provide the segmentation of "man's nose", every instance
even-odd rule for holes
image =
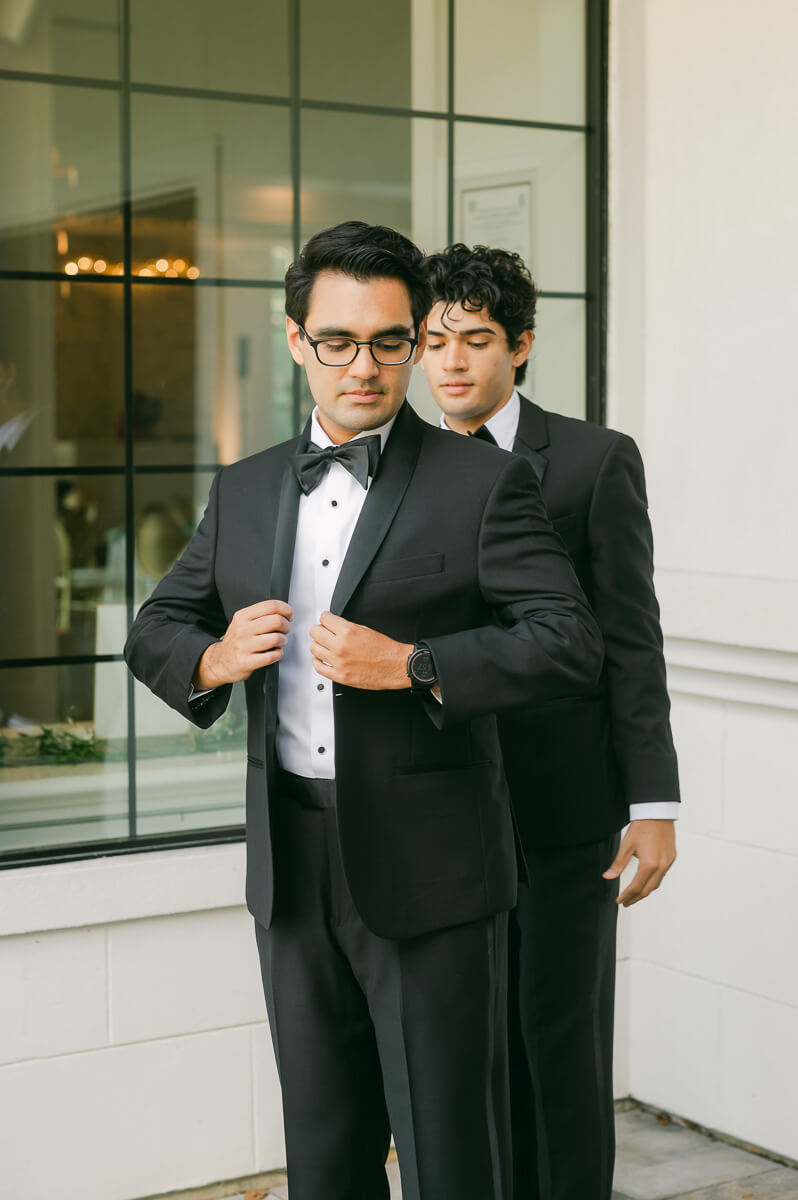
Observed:
[[[444,351],[444,365],[447,370],[457,370],[464,369],[466,365],[464,352],[458,342],[454,341],[446,344]]]
[[[378,373],[379,368],[371,352],[371,347],[368,345],[359,345],[356,356],[348,370],[359,378],[369,379]]]

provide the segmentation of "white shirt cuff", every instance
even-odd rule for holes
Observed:
[[[193,701],[209,694],[216,689],[207,689],[199,691],[195,690],[193,684],[191,684],[188,699],[189,704]]]
[[[679,802],[651,802],[649,803],[635,803],[629,805],[629,816],[630,822],[645,819],[678,820],[680,806]]]

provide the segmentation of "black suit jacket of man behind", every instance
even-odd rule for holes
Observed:
[[[339,575],[331,611],[404,642],[427,641],[433,652],[444,703],[405,691],[366,691],[334,685],[337,808],[342,859],[355,906],[366,925],[381,937],[400,938],[474,920],[508,909],[515,903],[516,858],[508,795],[501,762],[494,711],[536,701],[551,700],[594,688],[601,661],[600,638],[561,544],[548,523],[534,474],[526,463],[492,447],[453,437],[422,422],[406,403],[398,414]],[[307,444],[307,428],[302,436],[226,468],[216,477],[203,521],[185,553],[143,606],[128,639],[125,655],[135,674],[185,717],[206,728],[222,714],[230,698],[228,685],[189,705],[192,674],[205,648],[224,632],[235,611],[267,598],[287,599],[300,493],[288,457]],[[273,879],[268,798],[274,772],[279,666],[257,671],[246,681],[249,727],[247,788],[248,906],[262,926],[271,922]]]
[[[679,800],[677,763],[671,733],[659,611],[653,586],[652,545],[642,460],[633,439],[619,432],[547,411],[522,397],[514,453],[528,459],[536,473],[551,522],[566,546],[583,589],[595,613],[605,644],[605,659],[598,687],[590,694],[540,704],[534,702],[500,718],[500,727],[505,766],[523,843],[528,846],[562,846],[599,841],[627,824],[630,804]]]

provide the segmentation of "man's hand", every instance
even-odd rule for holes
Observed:
[[[323,612],[319,623],[310,630],[313,666],[320,675],[336,682],[367,690],[397,690],[411,687],[407,674],[407,660],[414,644],[403,644],[367,627],[355,624],[329,612]]]
[[[207,648],[199,662],[192,681],[195,690],[206,690],[247,679],[256,669],[270,665],[282,657],[282,648],[290,630],[291,608],[287,603],[276,600],[266,600],[239,610],[235,613],[222,639]]]
[[[614,879],[621,875],[633,856],[638,859],[638,868],[631,882],[618,897],[616,902],[627,907],[646,897],[657,888],[676,859],[675,838],[675,821],[663,819],[631,821],[615,859],[609,869],[602,874],[605,879]]]

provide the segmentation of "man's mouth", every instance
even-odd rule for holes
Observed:
[[[456,392],[464,391],[473,386],[472,383],[465,381],[452,381],[450,382],[445,382],[439,386],[447,391]]]

